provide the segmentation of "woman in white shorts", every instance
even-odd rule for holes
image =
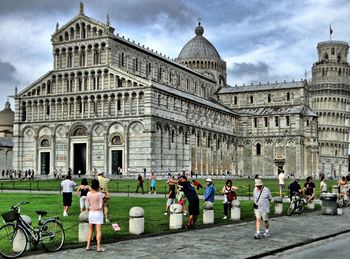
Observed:
[[[99,185],[99,181],[95,179],[94,178],[91,182],[91,191],[87,193],[87,198],[89,206],[89,229],[87,241],[86,250],[90,250],[90,245],[94,230],[96,225],[97,252],[102,252],[105,250],[101,246],[102,230],[101,232],[103,221],[103,199],[105,198],[105,194],[99,192],[100,187]]]

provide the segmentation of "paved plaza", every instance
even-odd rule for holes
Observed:
[[[87,251],[83,248],[64,250],[58,253],[29,255],[27,258],[82,258],[95,258],[99,256],[106,258],[207,258],[242,258],[272,256],[276,253],[283,252],[298,246],[306,246],[320,240],[326,243],[329,237],[334,242],[341,233],[350,232],[350,208],[343,209],[344,214],[335,216],[321,215],[321,211],[317,211],[300,215],[287,216],[271,219],[271,237],[267,239],[254,240],[253,237],[255,230],[255,221],[212,227],[190,231],[185,231],[173,234],[150,237],[118,242],[104,245],[106,251],[102,254],[93,251]],[[336,259],[338,251],[334,250],[327,255],[333,255]],[[297,258],[290,255],[289,258]]]

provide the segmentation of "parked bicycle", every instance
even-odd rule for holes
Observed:
[[[296,213],[301,214],[304,210],[304,208],[307,203],[302,197],[299,193],[295,192],[294,191],[293,197],[292,195],[290,205],[287,211],[287,215],[290,216],[294,213]]]
[[[60,250],[64,244],[65,236],[64,230],[62,224],[57,217],[42,219],[48,213],[45,211],[35,211],[38,215],[38,226],[34,227],[30,226],[20,215],[20,206],[30,202],[22,201],[11,207],[11,211],[2,214],[3,219],[6,224],[0,228],[0,254],[6,258],[15,258],[20,256],[29,248],[31,243],[35,248],[40,242],[46,251],[53,252]]]

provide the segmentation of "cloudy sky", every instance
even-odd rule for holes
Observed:
[[[174,58],[178,55],[185,43],[194,36],[194,29],[197,23],[197,18],[201,17],[205,37],[212,42],[227,63],[228,73],[228,83],[232,85],[246,83],[299,79],[303,77],[306,69],[310,75],[311,66],[317,59],[316,44],[321,41],[329,40],[329,25],[332,24],[333,33],[332,39],[350,42],[350,0],[217,0],[213,1],[201,0],[84,0],[85,14],[104,23],[108,12],[113,27],[120,34]],[[9,95],[13,94],[15,85],[22,89],[52,68],[52,52],[50,38],[55,29],[56,22],[63,25],[79,13],[79,0],[1,0],[0,21],[0,109]]]

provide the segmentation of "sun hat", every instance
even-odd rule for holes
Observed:
[[[98,175],[103,175],[104,173],[105,172],[102,171],[98,172]]]
[[[212,179],[211,178],[207,178],[206,181],[207,182],[212,182]]]
[[[263,186],[263,183],[261,179],[255,179],[255,186]]]

